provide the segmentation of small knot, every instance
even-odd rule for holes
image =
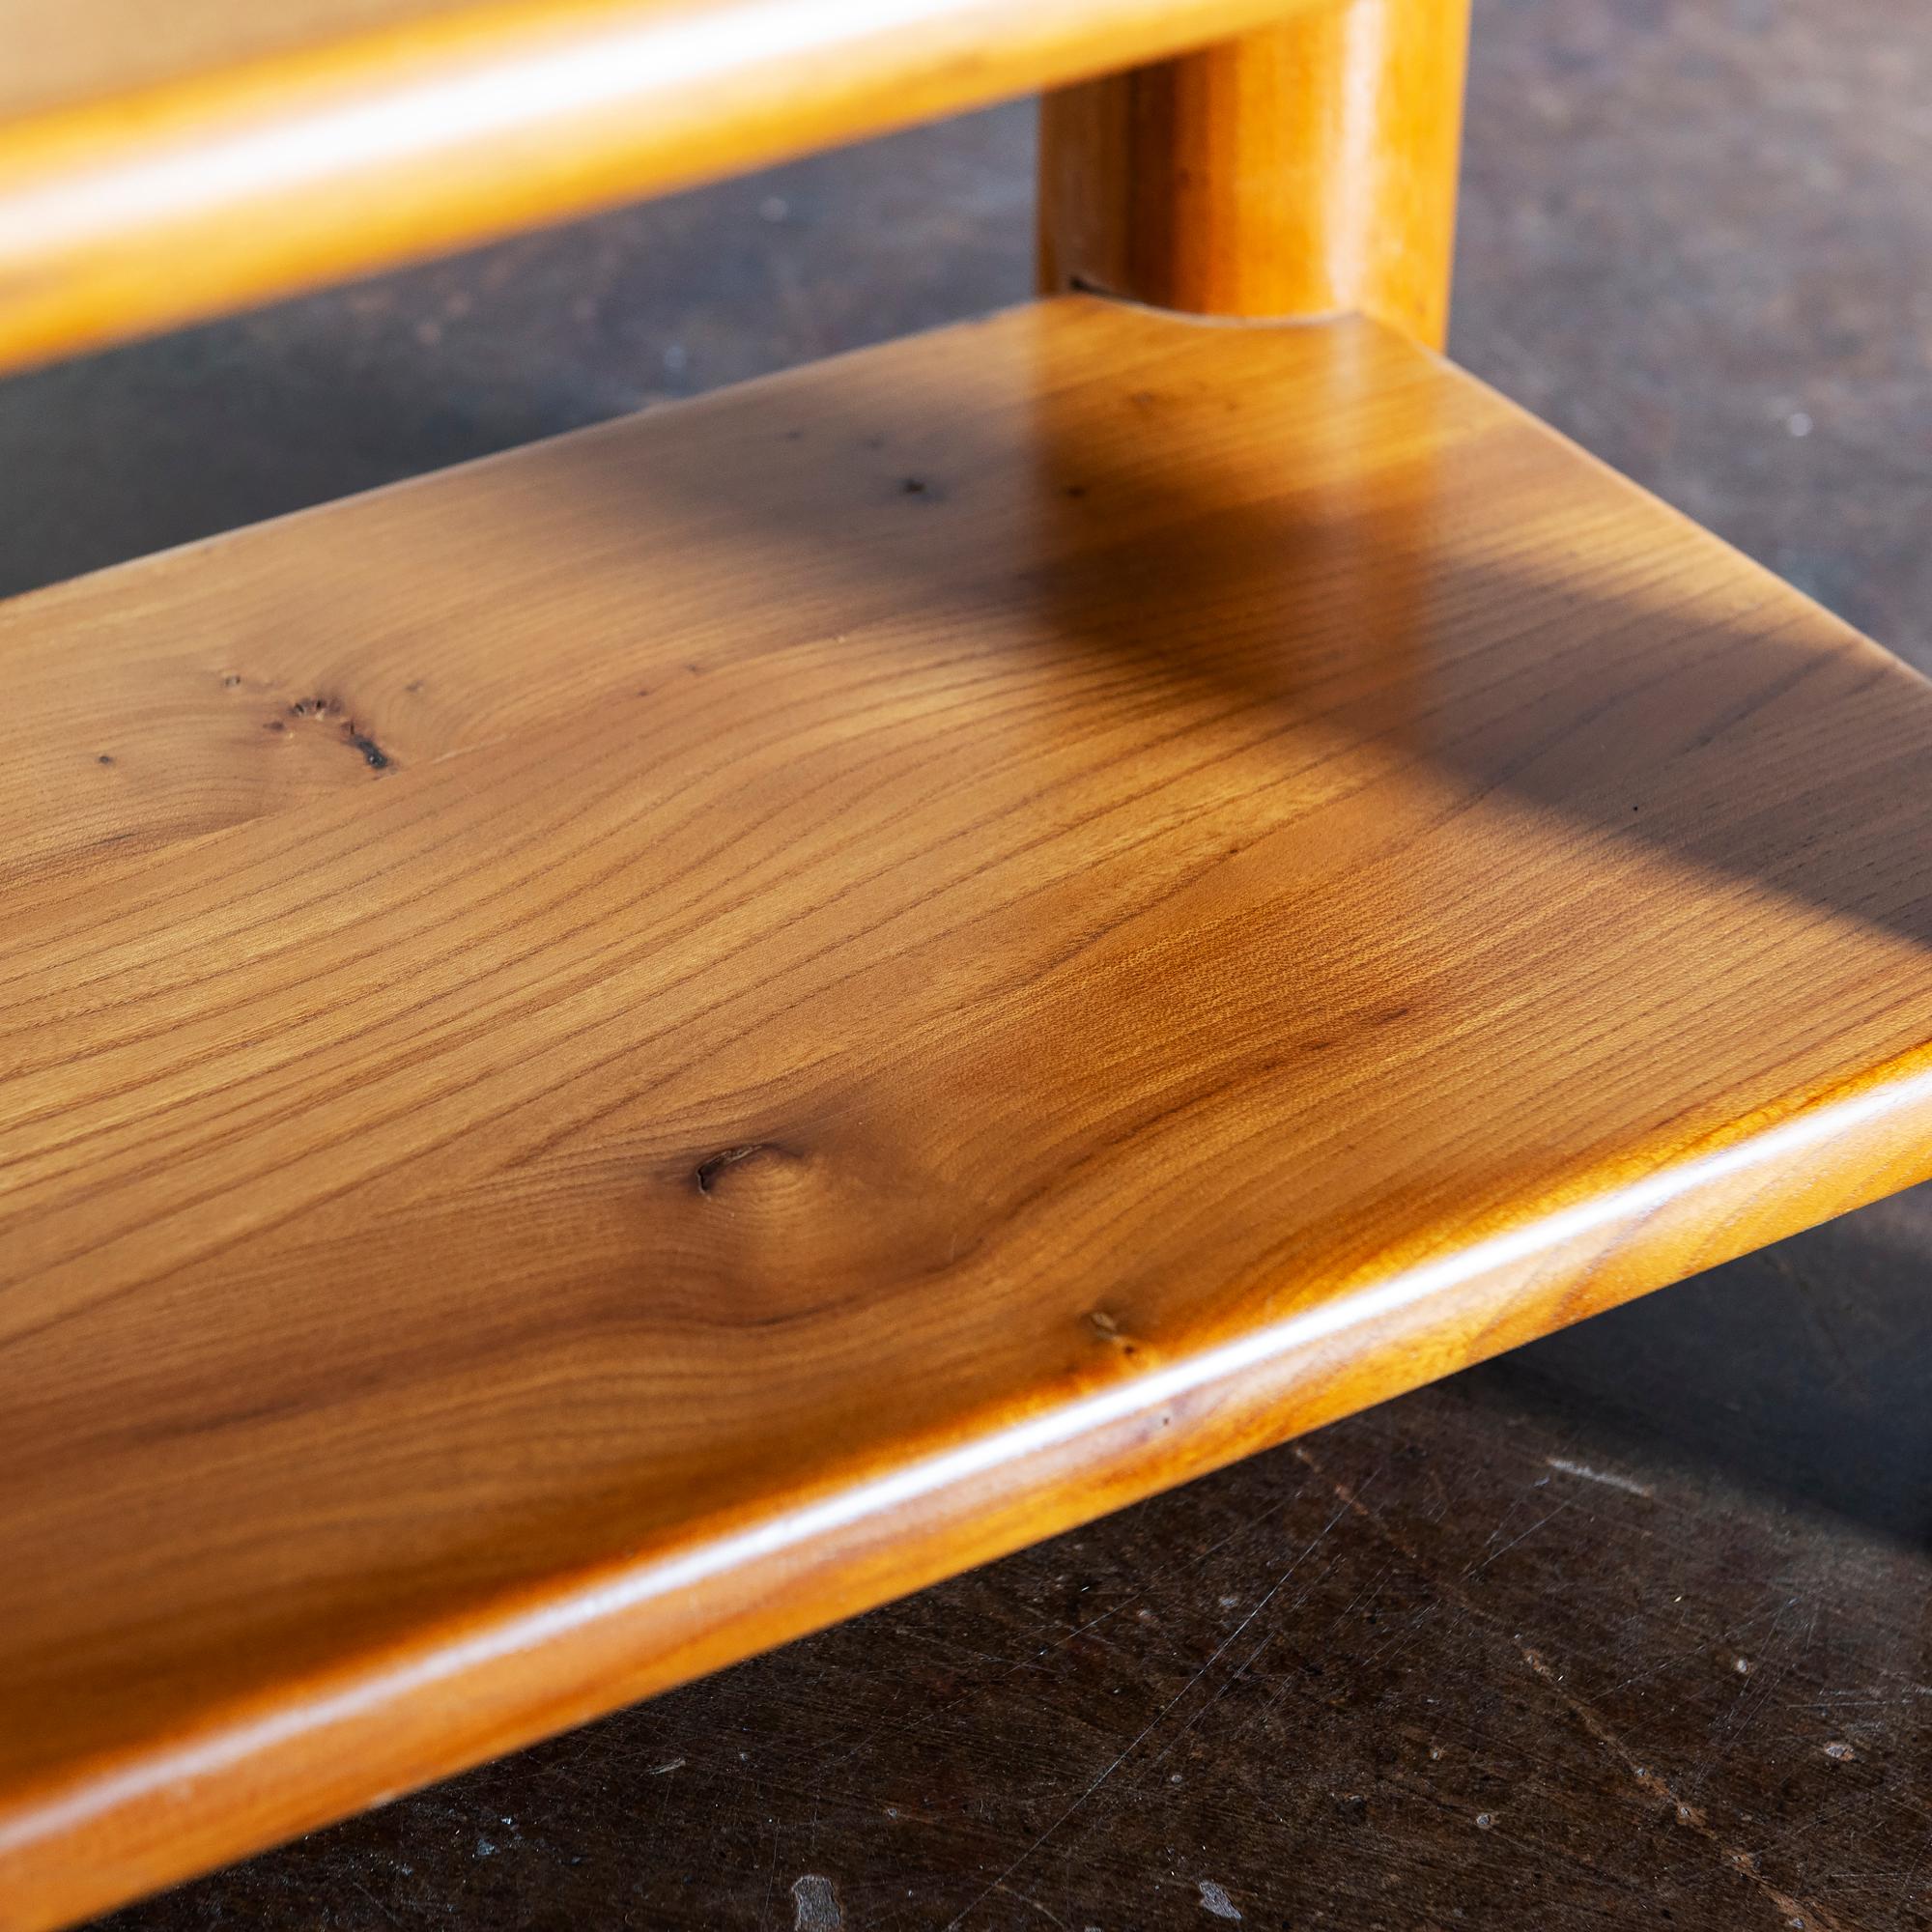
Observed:
[[[699,1192],[709,1194],[717,1178],[725,1170],[766,1150],[767,1143],[753,1143],[728,1148],[715,1152],[699,1162],[693,1171],[693,1179]]]

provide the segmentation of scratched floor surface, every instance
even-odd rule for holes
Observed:
[[[1191,1926],[1557,1932],[1634,1925],[1859,1932],[1932,1924],[1932,1194],[1886,1205],[1033,1551],[105,1920],[120,1932],[268,1927],[769,1928],[774,1932]],[[1456,351],[1462,359],[1921,664],[1932,666],[1932,14],[1893,0],[1480,0]],[[1012,109],[0,385],[0,589],[14,590],[185,537],[1022,296],[1027,278],[1030,121]]]

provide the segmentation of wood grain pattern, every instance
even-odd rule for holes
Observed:
[[[0,64],[0,368],[94,346],[551,220],[1095,73],[1241,31],[1307,0],[298,0],[294,7],[148,9],[130,32],[128,0],[4,0],[0,22],[10,60]]]
[[[1042,105],[1040,164],[1040,282],[1046,292],[1085,287],[1192,312],[1258,318],[1315,317],[1361,311],[1438,349],[1446,336],[1468,23],[1468,0],[1349,0],[1159,63],[1094,79],[1049,94]]]
[[[1884,653],[1461,376],[1375,325],[1209,327],[1074,298],[840,361],[109,574],[14,606],[9,658],[46,643],[99,715],[32,694],[4,717],[8,753],[101,787],[85,838],[45,838],[9,885],[0,1004],[0,1925],[34,1928],[104,1906],[966,1566],[1922,1177],[1932,1165],[1932,966],[1926,888],[1932,691]],[[336,696],[343,714],[290,718],[291,694]],[[279,755],[306,762],[286,791],[257,776]]]

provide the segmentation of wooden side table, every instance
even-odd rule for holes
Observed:
[[[1916,674],[1438,360],[1462,32],[1454,10],[1349,1],[1115,80],[1085,79],[997,8],[952,9],[975,46],[1037,51],[918,70],[919,9],[859,14],[875,63],[784,69],[806,135],[878,124],[895,88],[907,112],[1048,78],[1045,272],[1081,292],[83,580],[9,605],[7,962],[0,1619],[0,1910],[39,1926],[103,1906],[904,1590],[1920,1178],[1927,1079],[1921,824],[1932,719]],[[0,140],[0,259],[45,266],[1,284],[15,355],[159,320],[374,258],[330,252],[355,119],[420,138],[360,159],[465,236],[425,99],[499,100],[482,46],[588,90],[538,136],[602,192],[675,178],[593,147],[617,48],[705,126],[745,127],[780,24],[803,36],[829,9],[608,8],[546,14],[547,69],[517,14],[443,11],[95,104],[46,106]],[[1083,60],[1160,52],[1151,10],[1087,8]],[[182,255],[174,296],[139,296],[162,250],[217,215],[235,241],[219,275]],[[233,171],[298,130],[316,177]],[[721,132],[716,164],[770,151]]]

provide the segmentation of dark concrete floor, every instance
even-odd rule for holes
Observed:
[[[1932,1924],[1932,1197],[1922,1192],[1853,1217],[1043,1547],[123,1914],[122,1932],[217,1927],[1131,1928],[1223,1921],[1280,1928],[1911,1927]],[[1479,0],[1455,353],[1466,364],[1921,665],[1932,662],[1932,16],[1919,0]],[[1020,106],[0,384],[0,589],[14,590],[221,527],[1021,297],[1028,279],[1031,116]]]

